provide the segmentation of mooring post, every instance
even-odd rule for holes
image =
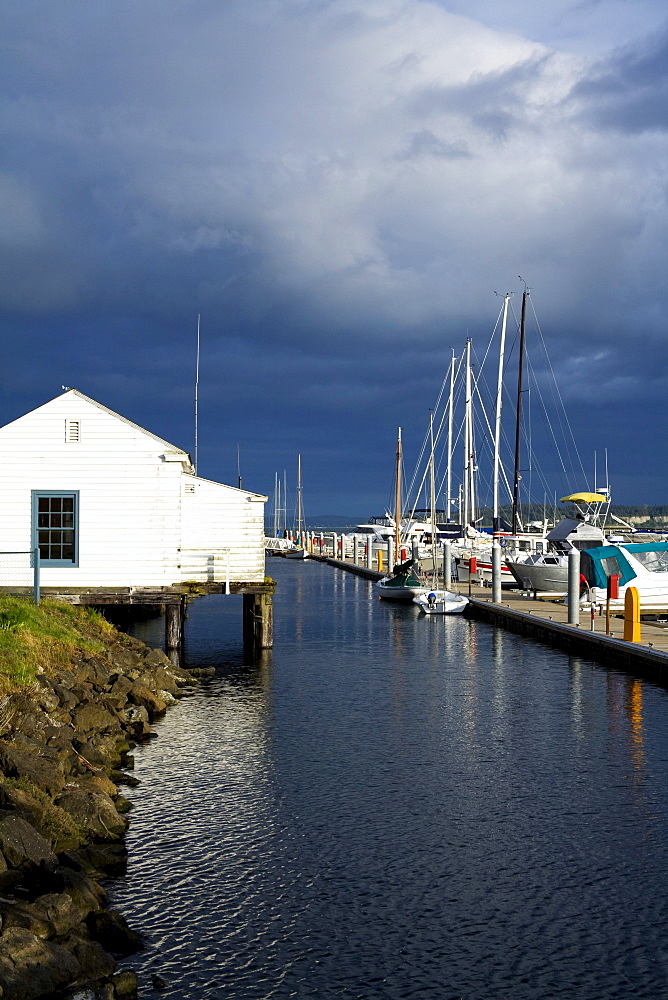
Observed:
[[[167,604],[165,608],[165,646],[167,650],[178,649],[182,643],[183,635],[183,625],[184,611],[183,598],[176,604]]]
[[[501,547],[497,540],[492,543],[492,599],[494,603],[501,604]]]
[[[641,629],[639,592],[637,588],[629,586],[626,591],[625,597],[624,620],[624,640],[631,642],[638,643],[642,641]]]
[[[353,543],[353,564],[358,566],[359,556],[359,545],[358,538],[354,536]]]
[[[575,625],[579,625],[580,619],[580,553],[578,549],[572,548],[568,554],[568,624]]]
[[[366,569],[372,569],[373,565],[373,544],[370,535],[366,544]]]

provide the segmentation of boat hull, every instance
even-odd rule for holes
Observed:
[[[548,564],[540,561],[532,562],[518,562],[508,561],[506,565],[517,583],[522,588],[543,592],[566,593],[568,586],[568,566],[567,561]]]
[[[422,612],[428,615],[434,615],[455,614],[462,613],[469,602],[465,596],[448,591],[437,590],[422,594],[413,598],[413,602],[419,607]]]
[[[374,584],[374,589],[379,597],[386,600],[408,603],[412,602],[415,597],[428,592],[429,588],[423,586],[410,584],[406,583],[400,584],[392,582],[394,578],[385,578],[378,581]]]

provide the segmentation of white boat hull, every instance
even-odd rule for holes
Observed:
[[[418,606],[423,613],[431,615],[438,615],[462,613],[469,602],[465,596],[448,591],[440,590],[434,590],[427,593],[421,594],[413,598],[413,602]]]
[[[508,562],[507,567],[519,586],[540,592],[546,592],[563,593],[567,591],[568,583],[568,566],[567,559],[563,560],[559,559],[559,562],[547,563],[540,560],[533,562]]]

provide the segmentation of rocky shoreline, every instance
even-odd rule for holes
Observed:
[[[3,698],[0,708],[0,997],[21,1000],[75,996],[85,985],[98,1000],[130,1000],[137,995],[137,976],[131,971],[116,972],[116,960],[142,948],[142,938],[117,911],[111,910],[100,880],[123,871],[126,853],[124,839],[131,804],[119,791],[119,786],[137,784],[131,775],[133,746],[151,737],[151,721],[162,714],[194,680],[191,673],[173,665],[165,654],[119,632],[98,655],[83,655],[64,665],[49,665],[26,691]]]

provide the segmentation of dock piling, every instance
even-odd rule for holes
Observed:
[[[575,625],[579,625],[580,621],[580,553],[578,549],[572,548],[568,554],[568,624]]]

